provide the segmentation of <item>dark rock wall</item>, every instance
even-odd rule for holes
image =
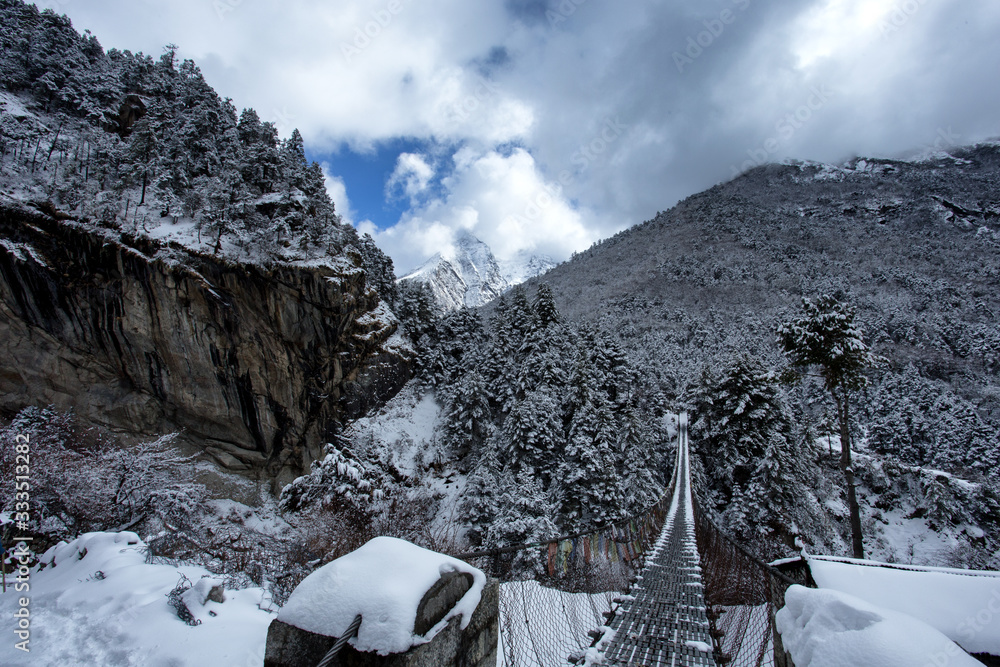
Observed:
[[[0,410],[13,411],[30,404],[69,408],[90,421],[131,433],[150,434],[178,430],[230,469],[261,472],[285,482],[305,470],[343,420],[353,418],[392,395],[410,376],[411,355],[390,340],[398,325],[375,291],[367,287],[364,271],[345,260],[343,269],[281,265],[266,269],[109,233],[103,236],[71,221],[61,221],[9,201],[0,203]]]

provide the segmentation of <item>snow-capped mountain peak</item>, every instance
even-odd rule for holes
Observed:
[[[553,267],[555,263],[550,257],[530,255],[523,251],[509,261],[499,262],[488,245],[465,231],[458,237],[453,245],[444,251],[436,254],[415,270],[401,278],[400,282],[413,280],[426,283],[431,289],[442,313],[463,307],[478,307],[496,298],[514,286]]]
[[[511,259],[500,261],[501,272],[512,287],[544,273],[557,265],[556,261],[548,255],[534,255],[522,250]]]

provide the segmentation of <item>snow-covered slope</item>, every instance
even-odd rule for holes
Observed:
[[[512,287],[544,273],[558,264],[554,259],[546,255],[533,255],[526,251],[521,251],[511,259],[500,261],[501,273]]]
[[[846,665],[865,665],[869,667],[912,667],[916,665],[949,665],[955,667],[971,667],[981,664],[965,653],[943,633],[912,616],[877,606],[848,594],[828,589],[811,589],[796,585],[789,588],[785,595],[786,605],[777,613],[776,622],[785,647],[798,667],[840,667]]]
[[[555,262],[547,256],[531,255],[523,251],[512,259],[499,262],[488,245],[467,232],[458,238],[453,247],[444,252],[436,254],[413,272],[401,278],[400,281],[416,281],[426,283],[430,288],[442,313],[463,307],[479,307],[498,297],[512,287],[540,274],[555,266]]]
[[[260,665],[263,660],[267,628],[274,616],[268,594],[260,588],[226,589],[221,603],[207,598],[210,587],[224,582],[200,566],[181,564],[173,565],[147,563],[147,546],[134,532],[114,533],[87,533],[68,543],[62,542],[47,551],[30,573],[30,629],[28,651],[17,649],[15,635],[8,630],[9,640],[0,644],[0,664],[10,666],[55,665],[106,665],[164,667],[193,667],[197,665]],[[14,619],[27,593],[15,589],[13,577],[7,572],[7,592],[0,595],[0,613],[6,619]],[[179,616],[181,604],[186,610],[187,623]]]

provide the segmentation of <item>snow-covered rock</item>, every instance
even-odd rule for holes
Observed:
[[[84,420],[138,435],[173,430],[234,472],[265,468],[283,484],[301,474],[320,453],[331,424],[358,417],[396,393],[409,377],[414,354],[397,334],[399,324],[361,266],[276,264],[268,269],[123,234],[83,222],[60,219],[0,194],[0,377],[0,409],[13,412],[36,402],[72,411]]]
[[[980,664],[938,630],[908,615],[878,607],[853,596],[833,590],[807,588],[796,585],[787,590],[785,595],[786,605],[777,613],[776,622],[785,649],[791,656],[796,667],[843,667],[847,665],[864,665],[868,667],[912,667],[922,665],[948,665],[952,667],[976,667]]]
[[[402,653],[415,646],[429,642],[455,617],[461,616],[461,628],[466,627],[478,605],[486,582],[484,573],[462,561],[421,548],[403,540],[379,536],[357,550],[330,563],[309,575],[300,583],[278,615],[277,620],[305,631],[329,637],[342,637],[358,614],[363,621],[350,643],[356,650],[381,654]],[[456,574],[471,577],[471,586],[450,610],[443,610],[444,615],[429,629],[420,628],[421,606],[430,591],[442,580]]]
[[[931,626],[972,653],[1000,654],[1000,572],[993,572],[894,565],[848,559],[809,556],[809,570],[820,588],[840,591],[885,609],[907,614]]]

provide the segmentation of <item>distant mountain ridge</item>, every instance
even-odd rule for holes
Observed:
[[[437,253],[414,271],[398,280],[424,283],[429,287],[441,312],[445,313],[464,307],[475,308],[490,302],[514,286],[543,273],[557,265],[552,258],[542,255],[531,255],[523,251],[510,260],[499,262],[488,245],[471,234],[464,233],[457,239],[453,249],[445,253]]]

